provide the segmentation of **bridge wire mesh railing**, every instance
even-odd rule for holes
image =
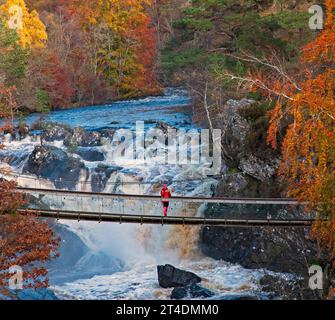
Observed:
[[[113,214],[129,214],[152,215],[160,215],[162,211],[161,199],[154,200],[138,199],[110,199],[103,196],[108,192],[103,192],[99,191],[99,195],[92,197],[88,195],[73,195],[65,196],[45,194],[41,191],[34,194],[30,198],[30,203],[28,207],[35,209],[43,209],[64,210],[85,212],[96,212],[100,214],[108,213]],[[202,210],[198,211],[200,204],[196,205],[185,201],[170,201],[169,214],[177,216],[189,214],[193,216],[199,214],[209,218],[238,219],[295,219],[293,218],[305,219],[316,218],[313,212],[306,213],[303,205],[275,204],[250,204],[208,203],[205,199],[201,205]],[[1,174],[0,177],[9,177],[21,186],[38,189],[55,189],[54,181],[39,178],[39,177],[11,173],[9,174]],[[138,186],[138,194],[145,194],[146,191],[157,193],[162,184],[169,181],[163,180],[141,181],[107,181],[105,186],[111,185],[123,187],[128,186]],[[212,176],[203,178],[181,179],[170,180],[168,184],[179,183],[200,182],[219,178],[222,176]],[[77,190],[92,191],[84,186],[91,186],[93,181],[85,179],[79,179],[77,183]],[[61,181],[72,181],[64,179]],[[136,192],[136,188],[131,189]]]

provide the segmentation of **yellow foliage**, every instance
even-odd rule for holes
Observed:
[[[1,20],[7,22],[8,27],[12,29],[16,29],[20,39],[19,42],[20,45],[25,48],[41,48],[45,47],[46,41],[48,37],[46,31],[46,29],[43,23],[40,19],[38,13],[34,10],[30,12],[26,6],[24,0],[7,0],[0,8],[0,16]]]

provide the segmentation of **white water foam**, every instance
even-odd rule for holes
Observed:
[[[198,249],[198,240],[200,229],[196,227],[168,226],[148,226],[108,224],[90,222],[60,221],[65,225],[81,239],[89,249],[90,261],[92,256],[98,256],[102,254],[109,258],[122,260],[125,265],[123,271],[102,276],[96,276],[90,279],[83,279],[84,275],[78,272],[76,281],[71,280],[67,283],[53,288],[60,298],[93,299],[161,299],[169,297],[171,290],[158,288],[156,265],[169,263],[181,268],[193,271],[204,279],[203,284],[214,291],[218,298],[222,295],[253,293],[257,288],[257,280],[262,272],[247,270],[239,266],[209,259],[202,256]],[[106,161],[93,163],[84,162],[86,166],[92,168],[100,164],[121,166],[122,170],[112,174],[108,181],[104,192],[115,192],[135,194],[158,194],[160,190],[162,181],[174,181],[170,185],[174,195],[203,196],[212,196],[217,185],[217,181],[206,176],[206,170],[209,164],[183,166],[173,165],[163,165],[154,162],[144,165],[139,165],[128,159],[120,158],[116,159],[112,158],[113,149],[108,141],[104,141],[104,146],[97,148],[106,155]],[[20,160],[11,167],[14,172],[20,173],[29,155],[36,145],[40,143],[37,139],[27,138],[22,141],[7,141],[4,152],[16,155]],[[94,200],[84,203],[79,203],[81,199],[60,199],[52,196],[44,198],[44,202],[52,208],[59,208],[66,207],[75,209],[77,205],[83,210],[95,211],[99,205]],[[17,181],[21,186],[54,189],[53,183],[47,180],[25,177],[20,177]],[[201,215],[205,207],[197,205],[184,207],[170,207],[170,213],[184,215]],[[155,206],[145,209],[147,214],[161,214],[161,205],[159,201]],[[90,183],[78,183],[76,190],[80,191],[91,191]],[[60,122],[69,118],[64,111],[51,116]],[[127,104],[141,105],[149,102],[148,111],[154,102],[154,97],[141,101]],[[177,94],[167,99],[154,103],[158,104],[165,102],[172,106],[174,100],[179,101]],[[84,117],[95,111],[89,108],[83,108],[81,116],[84,122]],[[50,144],[67,151],[62,141]],[[82,171],[80,181],[87,181],[86,174]],[[116,181],[122,181],[126,183],[115,188]],[[112,203],[105,202],[104,207],[112,208]],[[130,208],[132,204],[128,203],[127,213],[133,213]],[[79,115],[79,109],[67,111]],[[155,117],[161,117],[159,108]],[[139,181],[150,184],[135,184]],[[111,121],[101,117],[100,121]],[[86,259],[81,259],[80,263],[84,263]],[[133,210],[138,210],[135,203]],[[100,265],[96,265],[97,273]],[[108,106],[103,107],[109,112]]]

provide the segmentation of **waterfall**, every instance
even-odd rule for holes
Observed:
[[[203,257],[198,249],[200,228],[189,226],[158,226],[68,221],[61,221],[56,226],[68,241],[62,244],[62,251],[65,256],[65,261],[51,262],[50,267],[52,280],[56,279],[61,282],[52,281],[54,289],[61,298],[69,297],[95,299],[131,299],[142,298],[157,299],[169,297],[170,290],[158,288],[156,269],[157,264],[169,263],[196,272],[206,280],[206,284],[219,292],[241,293],[246,290],[253,291],[256,287],[255,282],[259,276],[259,272],[245,269]],[[218,182],[206,175],[210,163],[186,165],[161,165],[159,156],[156,160],[143,165],[133,161],[126,149],[123,156],[115,158],[115,145],[109,137],[102,139],[102,145],[90,148],[103,154],[104,161],[86,161],[80,154],[70,153],[62,140],[46,143],[57,148],[84,164],[81,170],[74,190],[88,192],[158,195],[162,186],[162,182],[167,182],[175,196],[212,196]],[[165,96],[120,102],[109,105],[74,109],[54,112],[45,118],[49,121],[59,122],[73,127],[79,125],[88,130],[99,130],[103,128],[134,128],[135,121],[144,120],[153,124],[162,119],[175,128],[192,129],[191,116],[176,108],[188,106],[190,101],[183,91],[169,90]],[[162,215],[162,206],[159,201],[139,204],[139,202],[106,200],[102,203],[99,199],[75,197],[44,196],[43,203],[53,209],[68,208],[72,210],[110,212],[121,210],[130,214],[138,214],[139,211],[149,215]],[[41,143],[37,137],[27,137],[24,141],[5,141],[5,149],[0,151],[0,165],[10,170],[20,177],[4,176],[15,180],[20,186],[37,188],[54,189],[56,184],[48,177],[41,178],[27,174],[22,175],[22,170],[34,148]],[[170,204],[169,215],[201,216],[206,205],[174,203]],[[170,150],[163,143],[156,145],[157,152]],[[83,253],[72,262],[70,254],[77,251]],[[30,124],[36,119],[36,115],[26,120]],[[189,153],[187,145],[179,151]],[[78,247],[71,248],[71,243]],[[139,153],[144,150],[135,150]]]

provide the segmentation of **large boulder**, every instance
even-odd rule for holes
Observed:
[[[201,278],[195,274],[191,272],[186,271],[176,268],[171,265],[168,264],[164,265],[159,265],[157,268],[159,285],[164,288],[181,287],[189,286],[201,282]]]
[[[214,296],[215,295],[213,292],[206,288],[204,288],[196,284],[193,285],[184,287],[178,287],[174,288],[171,294],[171,299],[175,299],[178,300],[186,298],[210,298]]]
[[[223,154],[225,158],[232,166],[236,166],[243,155],[244,155],[246,139],[251,127],[247,120],[242,116],[240,114],[240,110],[255,103],[253,100],[244,99],[242,100],[229,100],[225,105],[222,112],[218,116],[216,120],[219,126],[222,131],[222,146]]]
[[[102,138],[104,138],[108,139],[113,140],[113,137],[116,131],[115,129],[109,128],[104,128],[98,131],[100,132]]]
[[[24,124],[20,124],[17,129],[18,131],[20,141],[21,140],[25,138],[29,135],[30,129],[28,125],[23,123]]]
[[[258,146],[254,137],[255,134],[252,120],[245,115],[246,110],[253,110],[254,107],[257,108],[257,101],[246,99],[240,100],[228,100],[214,121],[215,128],[221,129],[222,139],[222,148],[223,156],[228,167],[232,168],[250,176],[262,183],[270,181],[276,174],[279,164],[278,155],[274,153],[272,149],[265,146],[264,150]],[[250,140],[252,136],[254,140]]]
[[[95,162],[104,161],[105,159],[105,157],[103,153],[93,148],[79,148],[74,152],[77,154],[84,160],[90,162]]]
[[[101,135],[99,132],[91,131],[86,131],[85,129],[78,127],[73,130],[73,135],[69,137],[67,137],[64,141],[64,145],[67,146],[92,147],[99,146],[103,145],[102,144],[101,139]]]
[[[92,192],[100,192],[104,191],[108,182],[108,181],[113,173],[118,172],[122,169],[122,167],[114,166],[106,166],[101,164],[97,166],[99,167],[94,168],[92,172],[91,173],[91,186]]]
[[[317,254],[315,245],[309,237],[310,230],[301,228],[293,231],[288,228],[244,228],[204,227],[201,232],[200,247],[204,254],[218,260],[222,260],[233,263],[237,263],[247,268],[265,268],[277,272],[282,272],[293,273],[301,275],[307,275],[309,262],[311,262]]]
[[[72,135],[72,130],[68,127],[64,125],[57,124],[51,123],[45,123],[43,127],[43,124],[42,126],[44,129],[41,136],[42,140],[49,142],[58,141],[63,141],[70,138]]]
[[[237,172],[233,174],[231,174],[227,173],[223,175],[221,180],[220,183],[220,192],[224,194],[225,196],[230,197],[236,197],[241,194],[241,192],[247,188],[249,183],[249,182],[245,175],[241,172]]]
[[[251,154],[250,154],[240,160],[239,166],[238,166],[240,170],[254,178],[262,182],[269,181],[276,173],[278,169],[280,163],[279,159],[274,158],[266,159],[267,160],[260,159]]]
[[[74,190],[79,179],[81,169],[84,169],[84,164],[77,159],[74,158],[67,155],[67,153],[60,149],[52,146],[36,146],[35,148],[29,157],[23,169],[23,173],[33,174],[39,177],[51,180],[55,183],[56,188],[64,188]]]

